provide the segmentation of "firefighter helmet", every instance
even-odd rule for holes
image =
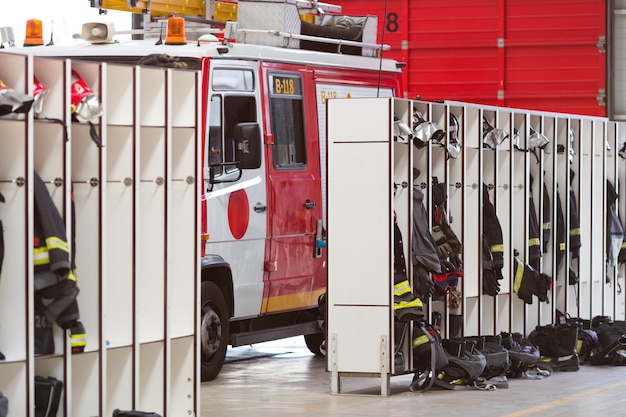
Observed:
[[[516,127],[513,130],[513,136],[512,140],[513,144],[516,149],[521,149],[520,142],[520,137],[519,132]]]
[[[494,127],[483,115],[483,143],[487,148],[492,149],[496,149],[498,145],[504,142],[504,140],[508,138],[508,134],[502,130]]]
[[[72,70],[71,100],[72,106],[72,111],[78,121],[95,123],[102,114],[102,107],[97,93],[94,92],[86,83],[76,71]]]
[[[19,92],[8,86],[0,79],[0,116],[6,115],[10,113],[28,113],[30,110],[34,100],[32,96]]]
[[[549,142],[549,140],[544,134],[537,132],[531,125],[530,130],[530,135],[528,139],[528,149],[544,149]]]
[[[423,147],[428,141],[433,140],[439,142],[445,137],[445,133],[443,129],[436,124],[425,119],[419,110],[415,110],[413,117],[413,131],[414,145],[418,148]]]
[[[394,113],[394,136],[398,137],[402,135],[406,136],[410,136],[412,133],[411,129],[409,127],[406,122],[401,119],[399,119]]]
[[[38,80],[36,76],[34,76],[34,91],[33,89],[34,102],[32,107],[35,114],[41,113],[43,109],[43,103],[48,95],[50,91]]]
[[[623,142],[621,145],[619,152],[618,150],[618,154],[622,159],[626,159],[626,142]]]
[[[569,164],[573,164],[573,160],[575,152],[574,149],[575,134],[574,129],[570,127],[568,130],[568,158]],[[565,145],[561,144],[557,144],[557,153],[565,153]]]
[[[461,137],[460,125],[455,115],[451,111],[450,114],[448,132],[448,143],[446,148],[450,157],[455,159],[459,157],[461,152],[461,146],[462,142]]]
[[[568,159],[570,164],[573,164],[573,160],[575,152],[574,150],[575,134],[574,130],[571,126],[569,129],[568,136],[569,141],[568,150]]]

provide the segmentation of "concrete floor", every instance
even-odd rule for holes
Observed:
[[[380,378],[342,378],[342,391],[350,394],[330,394],[330,373],[326,371],[326,359],[312,356],[301,338],[292,338],[278,341],[237,348],[229,350],[223,371],[217,379],[201,384],[201,416],[247,416],[262,417],[295,416],[322,417],[339,416],[343,417],[386,416],[393,417],[416,416],[478,416],[483,417],[554,416],[615,417],[626,416],[626,367],[595,367],[583,364],[578,372],[560,372],[541,380],[509,379],[509,388],[492,391],[451,391],[433,390],[423,393],[412,393],[408,388],[412,375],[395,376],[391,378],[391,396],[380,397]]]

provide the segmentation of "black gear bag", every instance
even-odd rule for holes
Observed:
[[[454,390],[472,388],[484,390],[494,390],[495,386],[491,384],[485,384],[480,382],[480,378],[484,371],[486,366],[486,358],[476,347],[476,341],[459,338],[443,339],[443,345],[448,354],[448,364],[441,369],[434,381],[434,385],[439,388]]]
[[[35,417],[55,417],[57,414],[63,388],[63,382],[53,377],[49,377],[35,376]]]
[[[8,399],[0,390],[0,417],[7,417],[8,415]]]
[[[500,332],[501,343],[504,348],[508,350],[509,356],[509,368],[507,373],[507,377],[514,378],[522,378],[527,376],[528,371],[536,370],[539,361],[540,355],[539,349],[529,341],[523,337],[521,333],[517,332],[512,333]]]

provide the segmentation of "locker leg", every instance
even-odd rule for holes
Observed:
[[[390,396],[390,376],[388,364],[390,359],[388,350],[387,337],[385,336],[381,336],[380,355],[381,367],[380,365],[381,375],[381,396]]]
[[[331,374],[331,394],[339,394],[341,391],[341,384],[340,377],[338,369],[337,352],[337,346],[338,342],[336,333],[331,334],[330,346],[327,346],[327,351],[329,355]]]

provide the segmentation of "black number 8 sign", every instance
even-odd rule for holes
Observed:
[[[391,12],[387,14],[386,21],[386,30],[389,32],[394,32],[398,31],[399,27],[398,20],[398,14],[395,12]]]

